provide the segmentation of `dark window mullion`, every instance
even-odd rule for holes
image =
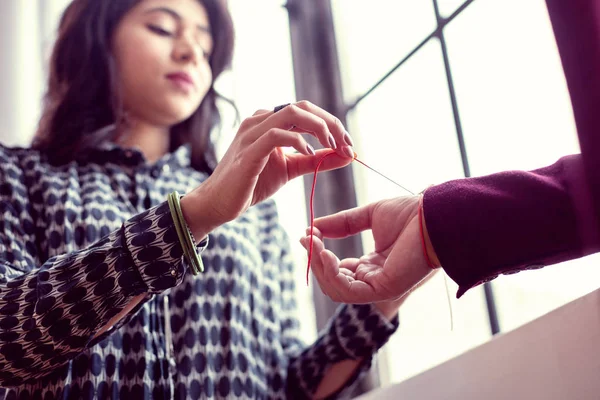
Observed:
[[[457,98],[452,76],[447,47],[444,34],[444,28],[450,19],[445,19],[441,16],[439,11],[438,0],[432,0],[438,24],[438,28],[436,32],[439,40],[443,58],[452,108],[455,124],[458,143],[465,177],[470,177],[471,173],[460,116],[458,108]],[[492,285],[488,282],[483,285],[491,333],[494,335],[500,332],[500,328]],[[473,0],[469,0],[451,15],[455,16],[464,10]]]
[[[330,1],[288,0],[286,6],[289,16],[292,53],[296,92],[297,98],[308,100],[320,106],[339,118],[345,126],[345,106],[342,94],[341,80],[331,6]],[[343,168],[336,170],[319,173],[318,189],[315,194],[314,203],[315,216],[332,214],[341,210],[356,207],[357,201],[352,168]],[[360,234],[339,240],[325,240],[326,247],[342,258],[358,257],[364,253]],[[313,278],[312,282],[318,330],[323,329],[335,311],[338,305],[325,296]],[[379,386],[378,374],[375,367],[361,379],[352,396],[356,396]],[[313,178],[312,175],[306,175],[304,178],[307,201],[307,205]],[[316,139],[308,136],[307,140],[318,146]]]
[[[438,26],[435,31],[430,34],[426,37],[380,79],[368,90],[346,106],[346,114],[352,110],[363,100],[369,95],[400,67],[407,61],[431,39],[438,36],[438,32],[440,31],[457,16],[465,10],[474,0],[467,0],[456,10],[449,17],[445,18],[439,17],[439,12],[436,12],[438,24]]]

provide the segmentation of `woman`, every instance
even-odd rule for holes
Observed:
[[[7,398],[223,398],[236,397],[281,398],[327,397],[347,388],[370,366],[372,356],[396,329],[398,302],[342,307],[313,346],[303,349],[298,339],[292,258],[272,200],[265,201],[290,179],[312,171],[325,149],[316,154],[300,134],[310,132],[325,146],[336,149],[339,157],[327,157],[326,169],[339,168],[351,162],[351,140],[337,119],[312,104],[301,102],[276,112],[264,110],[245,120],[223,159],[217,165],[210,133],[219,121],[213,82],[231,61],[233,34],[230,16],[221,0],[74,0],[63,16],[53,54],[44,114],[32,149],[0,148],[0,260],[0,386],[8,388]],[[207,270],[197,276],[187,271],[198,251]],[[282,146],[293,146],[299,153],[284,156]],[[176,192],[185,193],[178,213]]]

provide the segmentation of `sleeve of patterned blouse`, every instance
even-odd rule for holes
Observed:
[[[347,393],[351,392],[364,374],[370,370],[375,355],[397,329],[398,325],[398,317],[388,320],[372,304],[356,305],[342,305],[319,334],[316,341],[308,346],[304,346],[300,337],[300,324],[297,314],[297,305],[295,299],[295,282],[301,275],[295,274],[294,261],[290,250],[289,241],[283,229],[279,227],[275,241],[280,249],[280,257],[274,257],[280,272],[280,299],[271,303],[282,308],[277,315],[281,315],[280,322],[280,341],[285,361],[280,364],[285,367],[280,376],[273,377],[273,383],[284,385],[289,398],[302,399],[314,398],[324,380],[336,380],[337,384],[333,392],[329,391],[324,397],[331,398],[343,398]],[[351,369],[343,367],[337,371],[345,370],[346,378],[327,376],[334,366],[344,365],[352,365]]]
[[[183,278],[185,267],[168,205],[163,203],[127,221],[118,229],[111,232],[100,240],[80,250],[48,257],[48,245],[52,238],[42,237],[46,227],[57,222],[47,220],[46,211],[54,201],[51,187],[43,191],[45,199],[32,199],[30,186],[39,183],[38,156],[29,150],[0,148],[0,387],[17,386],[44,376],[76,356],[85,348],[97,342],[123,324],[151,294],[159,293],[178,284]],[[67,207],[57,201],[54,207]]]

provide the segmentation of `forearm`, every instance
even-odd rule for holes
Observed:
[[[348,384],[350,379],[356,376],[358,369],[364,361],[364,358],[356,360],[344,360],[332,365],[325,373],[314,395],[314,399],[323,399],[335,393]],[[399,308],[404,301],[404,298],[399,300],[375,303],[375,308],[390,322],[397,316]]]
[[[5,365],[0,383],[4,386],[16,386],[23,382],[41,378],[108,334],[125,322],[126,318],[138,309],[148,294],[158,293],[179,283],[184,276],[185,266],[178,254],[177,243],[171,240],[172,222],[166,206],[155,207],[125,222],[122,227],[85,249],[53,257],[40,264],[32,257],[28,257],[28,273],[19,275],[24,265],[11,265],[7,262],[10,251],[3,243],[10,243],[12,248],[27,248],[25,242],[30,238],[20,228],[11,205],[3,203],[4,230],[0,232],[0,259],[10,272],[8,280],[0,281],[0,289],[7,294],[0,299],[0,308],[14,310],[14,316],[8,318],[13,337],[0,340],[0,345],[7,344],[14,352],[0,352],[0,359]],[[12,361],[19,353],[24,358],[33,360],[29,365]]]
[[[494,278],[499,274],[548,265],[583,256],[600,250],[600,245],[587,217],[585,187],[582,179],[583,169],[579,155],[562,158],[551,166],[534,171],[511,171],[478,178],[463,179],[432,187],[425,192],[423,206],[424,220],[432,246],[443,268],[460,287],[458,296],[475,285]]]
[[[345,360],[332,365],[326,372],[314,395],[313,399],[323,399],[328,397],[337,392],[347,384],[348,380],[356,374],[358,368],[364,360]]]
[[[318,339],[314,344],[298,354],[291,356],[288,368],[287,393],[290,398],[313,398],[317,395],[334,395],[351,387],[363,373],[369,370],[373,356],[387,341],[398,325],[397,317],[390,321],[374,309],[372,305],[345,305],[339,308],[326,327],[320,334]]]
[[[94,340],[95,339],[101,336],[108,331],[120,321],[126,317],[130,313],[146,298],[147,294],[140,294],[129,301],[129,302],[119,313],[109,320],[109,322],[102,327],[94,336]]]

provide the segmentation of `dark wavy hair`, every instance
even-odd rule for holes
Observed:
[[[111,40],[116,27],[125,14],[141,0],[73,0],[63,14],[60,22],[57,39],[51,56],[47,92],[45,96],[42,115],[32,146],[46,155],[52,164],[60,165],[72,161],[75,155],[85,153],[102,141],[116,139],[114,130],[99,129],[119,122],[123,112],[117,84],[115,63],[111,51]],[[211,132],[222,121],[216,102],[222,97],[214,90],[214,80],[231,65],[234,37],[233,24],[225,0],[199,0],[206,9],[210,23],[214,45],[213,51],[209,61],[213,76],[213,83],[199,107],[190,118],[172,127],[171,132],[171,151],[183,144],[191,144],[192,166],[198,170],[211,172],[216,164],[216,154]]]

